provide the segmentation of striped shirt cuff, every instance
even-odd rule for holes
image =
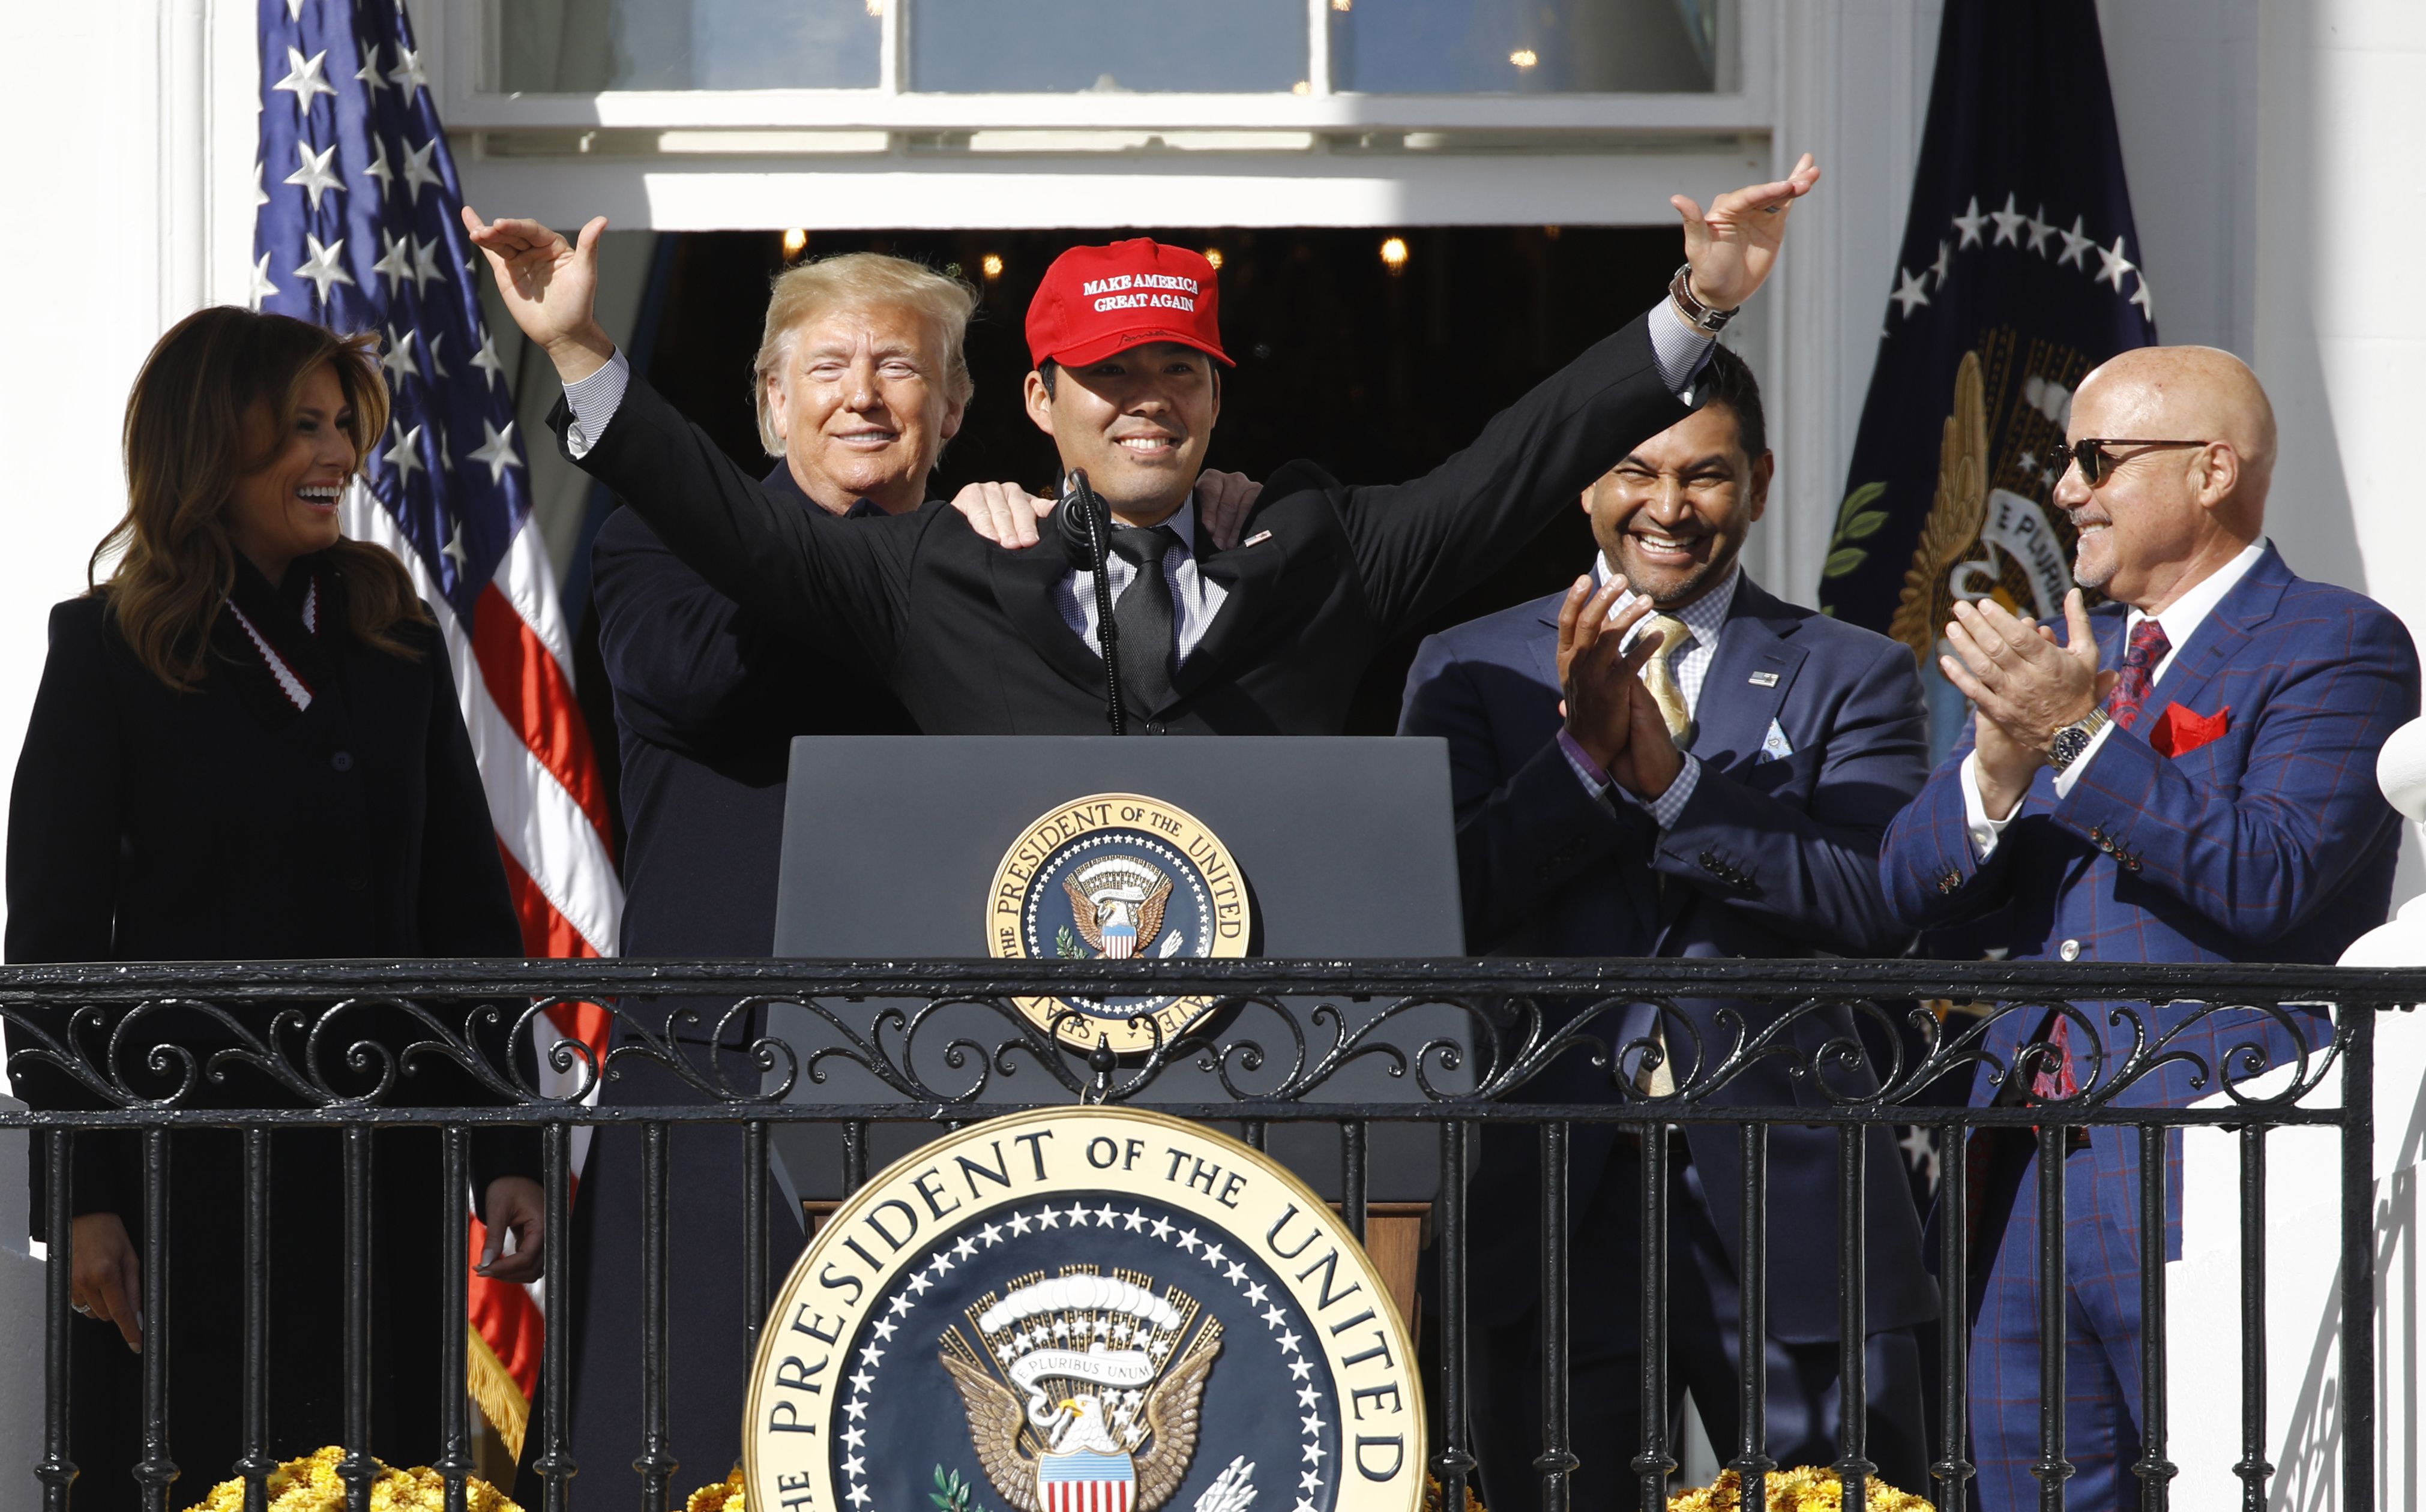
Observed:
[[[573,417],[566,435],[567,447],[575,459],[587,455],[615,415],[628,388],[630,370],[626,356],[618,348],[604,366],[583,378],[564,386],[564,394]]]

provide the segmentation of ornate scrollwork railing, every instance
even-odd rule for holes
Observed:
[[[644,1067],[673,1099],[742,1112],[820,1096],[844,1066],[875,1095],[935,1116],[1008,1102],[1122,1102],[1189,1089],[1250,1117],[1340,1100],[1350,1080],[1435,1117],[1540,1100],[1546,1072],[1625,1115],[1674,1118],[1753,1101],[1884,1116],[1953,1079],[2026,1089],[2055,1065],[2049,1028],[2066,1027],[2078,1086],[2040,1104],[2054,1118],[2142,1102],[2155,1081],[2259,1110],[2289,1109],[2316,1090],[2342,1052],[2353,1009],[2426,999],[2426,973],[2269,967],[2026,967],[1835,961],[1477,962],[907,962],[333,963],[244,967],[39,967],[0,971],[11,1072],[89,1107],[142,1115],[222,1105],[239,1070],[294,1108],[332,1112],[410,1103],[431,1068],[446,1066],[486,1104],[571,1116],[603,1087],[610,1103]],[[1058,1037],[1087,1021],[1072,1007],[1039,1024],[1014,1000],[1149,990],[1210,997],[1215,1007],[1186,1034],[1153,1037],[1139,1055],[1074,1049]],[[558,1028],[557,1008],[605,1012],[614,1028],[603,1054]],[[768,1031],[774,1009],[789,1012],[789,1035]],[[1931,1000],[1979,1005],[1946,1015]]]

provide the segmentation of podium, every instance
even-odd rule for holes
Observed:
[[[1450,957],[1464,953],[1446,746],[1440,739],[1338,737],[799,737],[792,747],[774,945],[776,957],[875,959],[1122,955],[1362,958]],[[1435,1125],[1376,1122],[1368,1133],[1368,1198],[1376,1203],[1428,1202],[1438,1186],[1439,1137]],[[841,1134],[833,1126],[778,1125],[779,1180],[796,1201],[841,1198]],[[1474,1063],[1465,1014],[1444,1005],[1400,1012],[1377,1031],[1412,1059],[1425,1043],[1459,1045],[1459,1070],[1433,1074],[1435,1086],[1466,1090]],[[1279,1121],[1269,1124],[1267,1149],[1328,1198],[1341,1195],[1340,1137],[1334,1125]],[[946,1007],[924,1036],[940,1066],[929,1085],[960,1087],[974,1076],[940,1069],[941,1048],[962,1037],[991,1047],[1013,1033],[995,1011]],[[1371,1058],[1348,1066],[1321,1086],[1322,1100],[1378,1103],[1420,1102],[1415,1083]],[[830,1059],[822,1085],[801,1078],[788,1095],[799,1102],[877,1102],[898,1095],[859,1066]],[[1169,1064],[1137,1104],[1227,1102],[1219,1077],[1189,1056]],[[1253,1039],[1286,1069],[1295,1042],[1270,1007],[1252,1005],[1209,1025],[1216,1043]],[[1130,1013],[1152,1010],[1166,1025],[1186,1021],[1188,1004],[1097,1004],[1101,1017],[1059,1025],[1079,1043],[1100,1032],[1122,1049]],[[775,1007],[768,1030],[803,1056],[840,1042],[832,1026],[803,1008]],[[1060,1087],[1027,1067],[1027,1075],[993,1076],[979,1104],[1051,1101]],[[935,1126],[906,1122],[870,1130],[872,1170],[932,1139]],[[1353,1031],[1387,1003],[1328,1000]],[[1315,1049],[1332,1038],[1312,1025],[1313,1000],[1287,1004]],[[885,1005],[826,1003],[871,1024]],[[1233,1078],[1257,1091],[1270,1082],[1239,1071]]]

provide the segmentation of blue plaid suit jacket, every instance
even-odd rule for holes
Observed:
[[[2079,961],[2328,963],[2386,916],[2400,841],[2399,819],[2377,790],[2374,761],[2388,735],[2419,712],[2418,658],[2402,622],[2366,596],[2296,577],[2271,545],[2189,639],[2153,690],[2136,730],[2114,729],[2062,799],[2044,768],[1986,862],[1976,861],[1968,837],[1959,768],[1974,744],[1969,731],[1889,829],[1880,866],[1889,907],[1921,934],[1924,954],[1970,960],[1998,947],[2013,960],[2060,958],[2065,941],[2078,942]],[[2211,1071],[2234,1047],[2257,1042],[2277,1066],[2301,1050],[2278,1023],[2247,1012],[2207,1014],[2173,1043],[2211,1069],[2204,1086],[2194,1067],[2175,1064],[2131,1086],[2115,1100],[2123,1105],[2184,1105],[2217,1089]],[[2121,1128],[2092,1133],[2097,1207],[2136,1244],[2137,1143]],[[2168,759],[2147,738],[2169,703],[2205,716],[2229,710],[2222,737]],[[1984,1046],[2005,1066],[2040,1027],[2039,1015],[2015,1012],[1996,1022]],[[2112,603],[2093,612],[2103,668],[2120,666],[2126,608]],[[2110,1076],[2130,1050],[2131,1029],[2094,1010]],[[2152,1037],[2194,1019],[2194,1005],[2142,1006]],[[2169,1198],[2168,1257],[2179,1256],[2178,1175]],[[2085,1086],[2095,1067],[2076,1023],[2073,1054]],[[1983,1065],[1972,1088],[1975,1105],[1997,1094]]]

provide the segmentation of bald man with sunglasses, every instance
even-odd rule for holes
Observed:
[[[2262,529],[2276,452],[2275,419],[2254,373],[2228,353],[2201,347],[2149,347],[2120,354],[2082,380],[2070,410],[2068,463],[2053,497],[2079,531],[2075,580],[2109,600],[2092,612],[2074,589],[2061,629],[2033,625],[1988,601],[1957,604],[1940,668],[1974,706],[1972,729],[1889,830],[1881,867],[1889,904],[1942,958],[2127,962],[2329,962],[2387,914],[2401,829],[2373,780],[2377,751],[2419,708],[2418,659],[2402,621],[2364,595],[2296,577]],[[2104,1125],[2073,1134],[2065,1158],[2065,1295],[2051,1303],[2068,1316],[2064,1427],[2068,1506],[2106,1508],[2139,1505],[2142,1247],[2137,1131]],[[1992,1022],[1972,1101],[2179,1107],[2212,1093],[2236,1047],[2253,1043],[2277,1067],[2303,1052],[2289,1024],[2243,1008],[2080,1003],[2077,1018],[2020,1009]],[[1971,1407],[1981,1504],[1990,1512],[2038,1505],[2040,1296],[2037,1141],[2023,1128],[1976,1134],[1968,1157],[1983,1200],[1973,1227]],[[2139,1026],[2186,1059],[2143,1073],[2127,1066]],[[2178,1171],[2169,1181],[2162,1255],[2180,1258]],[[2292,1010],[2310,1049],[2325,1041],[2323,1019]],[[2255,1073],[2236,1058],[2231,1080]]]

